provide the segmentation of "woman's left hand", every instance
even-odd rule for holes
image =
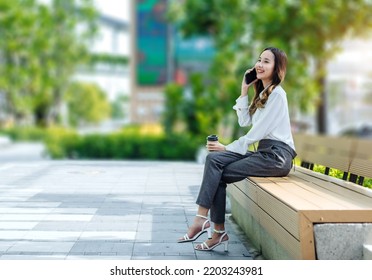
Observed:
[[[217,141],[212,141],[214,142],[208,142],[206,146],[208,151],[226,151],[225,145],[222,144]]]

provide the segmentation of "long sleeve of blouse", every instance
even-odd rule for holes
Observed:
[[[252,126],[248,133],[226,146],[226,150],[238,153],[243,155],[247,153],[249,145],[263,139],[272,139],[281,141],[289,145],[294,149],[293,139],[292,137],[286,95],[285,91],[278,85],[270,95],[264,107],[256,110],[252,117],[249,116],[248,109],[248,97],[241,97],[237,99],[236,104],[233,108],[236,110],[239,124],[242,126],[247,126],[252,124]]]
[[[236,101],[235,107],[234,105],[233,108],[236,112],[238,117],[238,122],[241,127],[243,127],[251,125],[251,117],[249,113],[248,98],[248,96],[243,96],[245,97],[239,97]]]

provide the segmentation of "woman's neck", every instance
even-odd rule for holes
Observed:
[[[265,88],[272,84],[272,80],[262,80],[263,86]]]

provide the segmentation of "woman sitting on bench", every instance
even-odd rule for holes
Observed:
[[[247,84],[244,75],[241,86],[241,94],[233,108],[237,112],[239,126],[252,126],[248,133],[226,146],[216,141],[207,143],[207,148],[210,152],[206,159],[202,183],[196,203],[198,206],[196,218],[186,234],[178,240],[179,243],[194,241],[204,233],[208,233],[209,240],[195,246],[195,250],[210,251],[223,243],[227,252],[229,238],[225,230],[226,190],[227,184],[240,181],[250,176],[263,177],[277,177],[286,176],[290,171],[293,159],[296,155],[291,130],[286,93],[280,84],[284,79],[286,71],[287,55],[281,50],[272,47],[264,49],[254,67],[246,71],[245,76],[255,70],[257,78]],[[250,105],[248,105],[248,89],[252,84],[254,87],[255,95]],[[257,152],[248,151],[249,145],[259,141]],[[208,218],[209,210],[211,220],[214,224],[213,236],[211,232],[211,224]]]

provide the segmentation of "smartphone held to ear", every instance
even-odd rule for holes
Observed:
[[[248,84],[252,83],[253,81],[257,79],[256,73],[256,69],[254,67],[253,70],[248,73],[245,74],[245,83]]]

